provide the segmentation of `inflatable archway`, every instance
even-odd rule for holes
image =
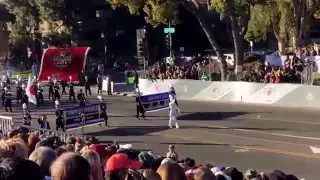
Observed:
[[[89,47],[73,47],[71,48],[49,48],[45,50],[42,56],[40,70],[38,78],[38,81],[47,81],[49,76],[59,80],[63,79],[65,80],[69,80],[69,77],[72,77],[72,81],[79,81],[79,74],[84,71],[88,53],[89,53],[90,49]]]

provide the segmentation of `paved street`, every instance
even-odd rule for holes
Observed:
[[[277,168],[309,180],[317,180],[320,155],[314,154],[309,146],[316,146],[320,147],[320,122],[319,118],[320,112],[315,110],[273,107],[250,105],[185,101],[179,100],[179,106],[183,112],[179,117],[181,129],[168,129],[168,112],[165,111],[148,114],[147,120],[135,120],[135,105],[133,97],[113,97],[105,97],[107,104],[111,128],[101,127],[97,125],[85,128],[85,134],[97,136],[101,141],[106,143],[110,141],[116,140],[123,144],[128,143],[133,144],[135,148],[146,150],[152,150],[160,154],[164,154],[167,150],[167,144],[175,144],[181,157],[193,157],[196,161],[203,162],[207,161],[219,166],[235,166],[244,171],[249,168],[254,168],[258,170],[269,171]],[[37,114],[44,113],[48,114],[52,126],[54,126],[53,111],[54,102],[47,102],[43,108],[33,108],[32,115],[35,119]],[[15,123],[22,119],[20,105],[14,108],[12,115],[15,119]],[[62,102],[63,106],[70,106],[65,97],[63,97]],[[88,99],[92,102],[97,101],[96,94]],[[2,108],[1,115],[10,115],[10,113],[5,113]],[[75,133],[79,133],[81,130],[71,130]],[[32,125],[36,126],[35,120]]]

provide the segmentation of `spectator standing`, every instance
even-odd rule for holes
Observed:
[[[173,145],[169,145],[169,151],[166,156],[167,158],[171,158],[172,160],[177,161],[179,160],[179,156],[175,149],[175,146]]]
[[[46,115],[42,115],[38,117],[38,123],[41,129],[46,129],[50,130],[51,129],[50,126],[49,122],[45,119],[47,119]]]
[[[50,169],[51,170],[51,174],[52,180],[91,180],[90,176],[90,172],[91,170],[90,165],[87,161],[86,159],[75,153],[65,153],[60,156],[52,165]]]
[[[90,175],[91,175],[92,180],[102,180],[104,179],[103,176],[101,162],[100,158],[98,153],[93,151],[88,150],[83,153],[82,156],[83,157],[89,162],[91,169]]]

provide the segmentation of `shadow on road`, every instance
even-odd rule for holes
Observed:
[[[166,126],[132,126],[128,127],[120,127],[112,129],[95,132],[88,133],[85,135],[94,136],[145,136],[145,135],[157,132],[163,131],[168,129],[168,127]]]
[[[231,118],[240,116],[249,114],[253,114],[254,113],[246,112],[197,112],[195,113],[185,114],[178,117],[178,120],[194,120],[198,121],[207,120],[223,120]]]
[[[168,145],[172,144],[173,145],[193,145],[197,146],[198,145],[213,146],[250,146],[254,147],[256,145],[251,145],[239,144],[235,144],[219,143],[170,143],[162,142],[159,144],[164,144]]]
[[[229,129],[233,130],[235,129],[246,130],[250,130],[265,131],[285,131],[290,130],[292,129],[282,128],[256,128],[240,127],[228,127],[224,128],[216,127],[209,127],[199,126],[196,128],[205,129],[209,129],[220,130],[218,129],[224,130]]]

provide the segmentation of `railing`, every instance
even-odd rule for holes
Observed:
[[[0,128],[2,132],[2,134],[6,134],[13,129],[13,124],[14,126],[13,122],[12,117],[6,116],[0,116]]]
[[[85,136],[81,135],[78,135],[66,132],[53,130],[41,128],[31,127],[32,126],[21,125],[20,127],[26,128],[28,129],[30,133],[39,132],[40,132],[42,136],[55,136],[60,137],[61,140],[65,142],[71,137],[81,137],[81,138]]]

